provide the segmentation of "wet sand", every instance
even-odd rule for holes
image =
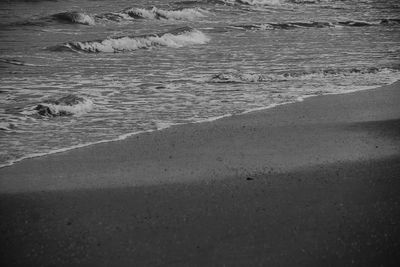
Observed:
[[[123,141],[101,144],[43,157],[25,160],[12,166],[0,169],[0,199],[1,261],[8,265],[51,265],[136,266],[300,266],[340,266],[354,264],[358,266],[396,266],[400,261],[400,193],[400,82],[390,86],[351,94],[314,97],[301,102],[206,123],[178,126],[160,131],[134,136]]]

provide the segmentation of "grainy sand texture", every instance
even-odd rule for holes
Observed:
[[[122,141],[100,144],[42,157],[24,160],[11,166],[0,169],[0,226],[1,236],[0,255],[3,266],[198,266],[354,266],[398,266],[400,260],[400,82],[389,86],[350,94],[313,97],[301,102],[199,124],[183,125],[135,136]]]

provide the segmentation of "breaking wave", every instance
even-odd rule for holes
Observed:
[[[229,28],[245,30],[251,31],[260,30],[272,30],[283,29],[285,30],[299,28],[325,28],[341,26],[352,27],[363,27],[383,25],[388,26],[400,25],[400,19],[383,19],[371,22],[363,21],[357,21],[353,20],[333,22],[297,22],[275,23],[265,23],[253,24],[233,25],[229,26]]]
[[[11,26],[19,25],[22,26],[43,26],[54,22],[58,23],[71,24],[94,25],[99,22],[110,21],[114,22],[129,21],[140,19],[169,20],[194,20],[197,18],[206,17],[208,11],[198,8],[185,8],[169,10],[160,9],[156,7],[150,8],[128,8],[122,11],[116,12],[111,12],[100,14],[93,14],[93,15],[82,12],[73,11],[63,12],[44,17],[32,19],[11,24]]]
[[[59,13],[51,16],[47,19],[55,20],[59,22],[66,23],[74,23],[88,25],[93,25],[97,22],[102,21],[108,21],[117,22],[134,20],[141,19],[168,20],[193,20],[197,18],[204,17],[206,16],[207,11],[203,10],[199,8],[188,8],[172,10],[168,10],[160,9],[156,7],[146,9],[144,8],[128,8],[122,11],[116,12],[110,12],[101,14],[97,14],[92,16],[85,13],[75,12],[69,12]]]
[[[192,6],[197,5],[204,5],[208,4],[221,5],[235,6],[236,5],[279,5],[285,2],[284,0],[190,0],[188,1],[178,1],[174,3],[177,5],[184,5],[188,6],[188,5]]]
[[[174,2],[175,5],[180,6],[192,7],[195,6],[220,5],[235,7],[242,9],[252,10],[262,8],[280,8],[295,8],[299,6],[305,6],[310,5],[317,6],[321,8],[338,9],[346,9],[350,1],[346,0],[186,0]],[[361,1],[360,0],[360,4],[368,3],[369,0]]]
[[[243,72],[235,70],[233,71],[223,72],[216,74],[209,79],[208,82],[215,83],[244,83],[267,82],[285,81],[294,80],[306,80],[318,78],[337,77],[341,77],[358,75],[381,74],[394,74],[399,75],[400,73],[399,69],[389,68],[379,68],[372,67],[368,68],[333,69],[326,69],[311,71],[298,71],[282,73],[267,74],[253,73]]]
[[[100,40],[79,42],[71,42],[49,48],[52,50],[57,51],[69,51],[93,53],[106,52],[112,53],[128,51],[133,51],[139,49],[148,49],[148,48],[164,46],[177,48],[190,45],[201,44],[208,43],[209,39],[205,34],[198,30],[188,27],[183,27],[164,33],[147,35],[137,36],[127,36],[108,38],[104,40]]]
[[[265,23],[255,24],[233,25],[229,28],[246,30],[252,31],[257,30],[269,30],[284,29],[305,28],[317,28],[334,27],[335,25],[334,23],[328,22],[290,22],[286,23]]]
[[[178,2],[176,3],[183,4],[189,4],[210,3],[214,4],[231,5],[249,5],[253,6],[270,5],[280,5],[286,2],[287,1],[281,0],[206,0],[202,1],[184,1]]]
[[[44,17],[31,19],[19,22],[13,23],[7,26],[44,26],[48,24],[54,23],[73,24],[93,25],[97,22],[94,17],[88,14],[81,12],[71,11],[63,12]]]
[[[150,19],[181,20],[193,20],[201,17],[205,17],[206,11],[199,8],[188,8],[173,10],[166,10],[160,9],[156,7],[153,7],[148,9],[142,8],[128,8],[123,11],[115,13],[107,13],[100,15],[95,16],[101,19],[113,20],[114,21],[134,19]]]
[[[55,14],[49,17],[49,18],[59,22],[68,23],[72,23],[88,25],[95,25],[95,18],[85,13],[77,12],[73,11],[71,12],[64,12]]]
[[[37,105],[31,113],[36,114],[47,117],[63,116],[80,115],[89,112],[93,107],[93,103],[90,99],[73,95],[69,95],[56,99],[48,99]]]
[[[236,5],[259,6],[271,6],[275,5],[296,4],[311,4],[326,3],[330,1],[328,0],[197,0],[198,1],[194,0],[190,1],[179,1],[174,4],[184,5],[188,5],[209,4],[213,4],[228,5],[232,6]]]
[[[257,6],[277,5],[294,4],[298,5],[313,4],[328,4],[337,2],[341,2],[344,0],[218,0],[229,3],[246,5]]]

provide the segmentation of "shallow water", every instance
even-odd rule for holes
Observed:
[[[347,92],[375,87],[391,83],[400,78],[400,3],[396,0],[336,1],[332,0],[308,1],[293,0],[191,1],[64,0],[60,1],[0,1],[0,165],[6,165],[22,158],[101,141],[118,139],[137,132],[159,129],[173,124],[195,122],[296,101],[311,95]],[[81,100],[71,103],[60,103],[57,99],[71,95]],[[35,108],[40,104],[49,106],[49,112],[40,114]]]

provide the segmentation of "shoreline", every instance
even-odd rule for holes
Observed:
[[[172,156],[166,157],[162,159],[156,156],[157,160],[152,160],[151,157],[158,153],[159,148],[154,145],[154,139],[161,139],[156,142],[163,145],[163,153],[167,154],[171,151],[179,152],[174,147],[169,145],[171,137],[173,137],[172,143],[178,143],[177,136],[189,132],[196,136],[200,143],[196,145],[202,148],[204,141],[202,140],[201,134],[207,135],[204,137],[211,142],[217,142],[217,146],[226,141],[219,131],[223,131],[224,123],[230,127],[230,131],[235,131],[240,133],[240,142],[246,143],[247,135],[252,133],[245,129],[247,120],[253,120],[255,124],[250,126],[257,128],[260,123],[265,124],[255,131],[266,131],[273,130],[271,137],[275,139],[280,139],[280,132],[285,130],[283,128],[293,125],[300,127],[304,124],[316,123],[333,124],[329,127],[335,128],[334,124],[337,123],[338,110],[325,111],[326,115],[331,116],[333,120],[325,122],[323,117],[317,117],[309,112],[309,108],[314,108],[323,113],[324,102],[336,109],[334,101],[342,101],[344,107],[352,102],[359,102],[357,98],[362,98],[369,99],[371,94],[375,99],[380,95],[396,93],[394,89],[400,85],[400,80],[390,85],[372,89],[359,91],[346,94],[333,94],[309,97],[301,101],[288,104],[278,105],[274,107],[237,115],[232,115],[208,122],[175,125],[172,127],[167,127],[161,130],[157,130],[133,135],[123,139],[115,141],[108,141],[51,154],[47,154],[42,156],[26,159],[6,167],[0,168],[0,189],[0,193],[13,192],[43,190],[58,190],[83,188],[117,186],[121,185],[128,186],[133,186],[149,184],[155,184],[186,181],[191,181],[214,174],[219,177],[228,177],[234,175],[238,175],[239,172],[261,172],[266,168],[283,171],[287,171],[307,165],[317,164],[324,161],[309,160],[314,156],[312,153],[320,153],[323,158],[327,156],[325,151],[309,140],[310,134],[316,135],[312,132],[320,127],[319,131],[324,132],[328,138],[331,133],[327,132],[326,127],[321,126],[313,129],[312,125],[307,126],[305,131],[300,130],[304,140],[299,140],[299,146],[305,146],[302,148],[309,151],[308,159],[303,162],[297,160],[290,155],[289,151],[284,151],[285,156],[280,151],[276,151],[280,157],[272,157],[268,151],[268,147],[264,147],[258,156],[262,157],[264,153],[268,153],[268,159],[274,162],[273,166],[261,166],[265,164],[252,164],[249,160],[258,160],[257,157],[250,159],[244,164],[237,162],[238,166],[233,164],[224,170],[218,167],[223,160],[221,157],[215,157],[216,164],[211,162],[205,164],[206,169],[209,169],[208,173],[199,171],[200,166],[192,166],[183,171],[179,170],[181,163],[171,160]],[[117,174],[117,181],[113,182],[103,173],[99,173],[97,165],[106,163],[108,159],[111,163],[110,168],[124,169],[122,173]],[[189,147],[181,146],[183,152],[194,158],[204,156],[198,153],[195,143]],[[392,116],[384,119],[397,119],[397,113],[400,113],[393,99],[383,100],[384,101],[391,101]],[[67,183],[60,177],[55,181],[51,176],[54,171],[59,172],[65,179],[73,176],[77,183],[70,181]],[[127,166],[129,160],[134,160],[133,166],[139,167],[138,176],[144,176],[137,179],[131,176],[132,172],[137,172],[131,167]],[[388,156],[392,154],[396,154],[399,150],[395,147],[391,145],[390,150],[377,150],[383,152],[382,156]],[[166,162],[165,169],[175,169],[172,173],[167,174],[158,166],[152,166],[162,161]],[[263,141],[269,142],[263,138],[258,132],[257,137],[253,144],[253,149],[258,150],[258,142]],[[129,151],[128,147],[138,145],[141,149],[140,153]],[[356,155],[347,155],[348,159],[356,160],[364,155],[361,152]],[[346,124],[365,121],[366,119],[361,117],[354,121],[348,120],[343,120]],[[193,167],[196,167],[197,171],[194,179],[187,179],[183,177],[191,176]],[[235,151],[236,155],[229,154],[230,161],[238,161],[238,151]],[[370,114],[372,120],[376,114],[372,114],[368,109],[359,104],[359,108],[366,109],[366,115]],[[366,148],[366,152],[372,157],[377,156],[371,148]],[[328,162],[333,162],[339,160],[347,160],[339,155],[337,159],[324,159]],[[71,167],[74,168],[80,166],[80,171],[71,173]],[[295,149],[298,145],[292,140],[288,140]],[[223,144],[222,149],[230,152],[227,144]],[[25,172],[27,169],[35,170],[37,174]],[[270,145],[276,150],[281,150],[272,142]],[[9,178],[13,176],[24,177],[20,180]],[[211,136],[207,136],[211,131],[217,140],[213,140]],[[84,167],[82,163],[91,163],[90,167]],[[104,156],[110,152],[116,154],[113,156]],[[245,148],[249,153],[253,153],[250,147]],[[115,158],[123,158],[122,162],[115,161]],[[212,155],[213,148],[209,147],[210,151],[206,152]],[[230,138],[235,142],[235,137],[230,133]],[[33,180],[27,176],[30,175],[37,176]],[[114,175],[112,171],[107,170],[108,175]],[[343,116],[351,117],[353,115],[344,113]],[[145,153],[148,159],[143,160],[143,153]],[[146,146],[150,148],[151,152],[146,152]],[[313,147],[318,151],[312,151],[308,147]],[[134,159],[129,159],[129,156],[133,153]],[[238,127],[237,123],[241,123],[243,128]],[[360,141],[353,136],[355,143]],[[293,114],[301,116],[294,119]],[[374,112],[383,113],[375,108]],[[330,144],[329,149],[336,149],[331,147],[334,144]],[[361,112],[355,109],[350,112]],[[306,121],[313,118],[316,121]],[[183,140],[187,139],[187,136],[183,136]],[[158,170],[152,172],[153,167]],[[303,111],[307,111],[305,114],[301,115]],[[299,124],[296,120],[303,121]],[[236,172],[231,169],[236,167]],[[334,153],[342,153],[339,150]],[[220,153],[224,151],[213,151]],[[192,152],[187,150],[192,148]],[[50,164],[54,162],[54,167]],[[146,173],[149,169],[151,173]],[[265,113],[266,120],[263,118]],[[263,121],[254,121],[255,120],[265,120]],[[234,149],[242,149],[238,147]],[[344,154],[348,154],[346,150]],[[51,161],[49,165],[47,161]],[[81,179],[75,176],[80,176]]]
[[[302,102],[310,98],[317,97],[333,95],[342,95],[351,94],[364,91],[373,90],[377,90],[382,87],[386,87],[395,84],[400,81],[396,81],[393,83],[377,87],[373,87],[365,89],[357,90],[350,90],[345,92],[331,93],[311,95],[307,95],[300,97],[296,100],[292,102],[285,102],[277,104],[272,104],[268,106],[246,110],[239,114],[227,114],[213,117],[205,119],[199,121],[184,123],[173,123],[167,126],[158,128],[153,130],[146,130],[134,132],[123,134],[119,136],[114,139],[107,140],[103,140],[81,144],[69,147],[63,148],[58,149],[47,152],[40,152],[28,155],[22,157],[0,165],[0,169],[9,167],[13,165],[22,161],[40,157],[48,156],[73,150],[95,145],[106,143],[111,143],[121,141],[139,135],[153,132],[160,131],[173,127],[183,125],[193,125],[201,123],[213,122],[221,119],[248,114],[250,113],[264,111],[275,108],[282,105],[288,105],[296,103]]]
[[[343,95],[315,96],[304,101],[256,112],[224,118],[213,122],[178,126],[140,135],[117,142],[101,144],[23,161],[0,170],[0,261],[7,266],[40,266],[44,265],[69,266],[347,266],[397,266],[400,261],[400,178],[400,81],[390,86]]]

